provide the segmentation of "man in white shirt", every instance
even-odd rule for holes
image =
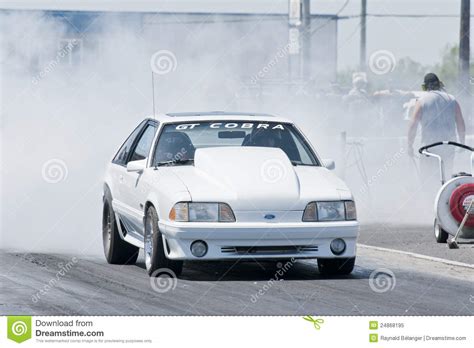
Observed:
[[[421,124],[421,146],[441,141],[457,141],[461,143],[465,143],[465,124],[461,109],[459,104],[453,96],[447,93],[443,89],[444,86],[435,73],[427,73],[424,78],[423,88],[427,93],[418,100],[415,106],[413,117],[410,123],[408,134],[408,154],[413,157],[413,145],[416,135],[418,124]],[[449,178],[453,172],[454,152],[454,147],[450,146],[442,146],[429,150],[440,155],[441,155],[444,161],[446,177]],[[421,160],[421,173],[424,180],[437,175],[438,168],[436,161],[431,158]]]

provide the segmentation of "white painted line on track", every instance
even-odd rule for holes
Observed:
[[[369,249],[394,253],[411,256],[417,258],[435,262],[439,262],[450,265],[455,266],[464,267],[474,269],[474,264],[471,264],[454,261],[441,258],[433,257],[416,253],[386,248],[373,246],[362,244],[357,244],[358,247]]]

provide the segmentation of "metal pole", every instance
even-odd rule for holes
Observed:
[[[302,79],[310,79],[311,77],[311,23],[310,0],[303,0],[302,5],[302,25],[300,28],[300,34],[302,47],[301,62],[301,72],[300,74]]]
[[[470,96],[471,89],[470,82],[470,7],[470,0],[461,0],[460,30],[459,53],[459,74],[458,78],[462,91],[462,99],[464,99],[464,104],[466,112],[466,117],[470,122],[471,124],[472,120],[471,110],[472,104]]]
[[[299,70],[300,42],[299,31],[298,27],[302,25],[302,9],[301,0],[288,0],[288,15],[289,23],[288,32],[289,36],[288,41],[289,39],[288,74],[288,92],[290,89],[295,76],[298,76]]]
[[[340,134],[340,147],[339,160],[341,164],[340,167],[341,168],[339,176],[344,179],[345,178],[346,170],[346,153],[347,135],[346,131],[342,131]]]
[[[470,48],[470,0],[462,0],[461,3],[460,33],[459,54],[459,72],[461,81],[469,81],[469,70]]]
[[[309,46],[310,36],[310,0],[289,0],[288,4],[289,6],[289,59],[289,75],[290,85],[292,85],[295,78],[298,82],[304,77],[308,77],[310,66],[310,50]]]
[[[367,6],[367,0],[361,0],[361,4],[360,27],[360,71],[366,71],[366,45],[367,35],[366,28]]]

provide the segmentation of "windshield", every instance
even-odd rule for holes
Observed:
[[[212,122],[178,123],[165,125],[161,133],[155,150],[153,162],[154,166],[164,165],[193,164],[195,150],[199,148],[229,146],[250,146],[279,148],[285,152],[290,160],[295,165],[319,165],[318,161],[301,135],[293,125],[285,123],[269,122],[253,122],[216,121]]]

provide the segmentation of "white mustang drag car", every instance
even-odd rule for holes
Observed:
[[[327,168],[335,166],[333,161],[322,162],[307,140],[291,121],[269,115],[209,112],[170,114],[142,121],[121,147],[107,168],[104,187],[103,226],[103,245],[107,261],[114,264],[135,263],[140,248],[144,248],[145,262],[148,273],[153,276],[162,268],[167,268],[177,274],[181,272],[184,260],[267,259],[265,260],[316,258],[320,272],[324,274],[348,274],[354,269],[358,225],[353,197],[345,184]]]

